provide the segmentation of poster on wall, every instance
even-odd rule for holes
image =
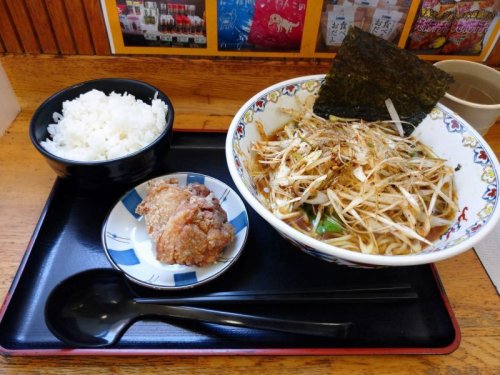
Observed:
[[[336,52],[343,40],[349,27],[353,25],[384,39],[391,42],[397,43],[400,37],[410,9],[411,0],[324,0],[318,33],[316,51],[321,52],[329,51]]]
[[[127,47],[166,47],[189,48],[206,48],[206,33],[205,0],[178,0],[174,1],[160,0],[153,1],[131,0],[115,0],[123,45]]]
[[[500,0],[166,0],[100,0],[105,20],[112,52],[116,54],[152,54],[232,57],[333,58],[344,38],[349,27],[353,25],[411,51],[425,59],[438,60],[452,56],[473,61],[485,61],[493,49],[500,33]]]
[[[500,10],[500,0],[485,0],[463,1],[458,2],[454,0],[423,0],[411,29],[406,47],[408,49],[420,53],[434,55],[438,54],[445,55],[479,55],[483,50],[488,32],[491,31]]]
[[[226,50],[266,51],[291,51],[300,52],[307,5],[307,0],[218,0],[217,12],[218,36],[218,49],[222,51]]]

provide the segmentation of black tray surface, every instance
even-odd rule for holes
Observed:
[[[266,306],[245,304],[238,306],[213,307],[239,312],[298,319],[312,319],[318,321],[351,321],[355,326],[347,338],[326,338],[183,321],[143,321],[135,323],[113,349],[100,349],[103,354],[108,350],[127,352],[136,349],[156,351],[189,350],[204,352],[223,350],[230,352],[273,349],[282,350],[302,348],[355,349],[404,349],[408,352],[432,352],[437,349],[452,348],[459,334],[432,266],[424,266],[365,269],[348,268],[325,262],[302,252],[282,237],[247,205],[250,223],[250,233],[243,254],[229,270],[217,279],[192,290],[159,292],[139,287],[134,287],[140,296],[184,296],[231,290],[286,290],[316,288],[339,288],[366,287],[394,284],[410,284],[420,297],[413,301],[284,305],[274,304]],[[67,277],[87,269],[111,267],[103,251],[101,243],[101,229],[109,210],[128,188],[90,193],[59,179],[55,183],[41,218],[9,294],[0,327],[0,344],[3,352],[28,354],[32,351],[63,349],[67,346],[53,336],[46,326],[43,314],[46,298],[54,286]],[[173,145],[163,171],[155,174],[189,171],[207,174],[223,181],[236,190],[227,168],[224,150],[225,134],[175,132]]]

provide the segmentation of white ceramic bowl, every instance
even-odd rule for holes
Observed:
[[[250,156],[250,148],[252,141],[260,139],[255,123],[258,119],[263,125],[267,134],[271,133],[284,125],[288,116],[279,111],[279,107],[292,107],[297,105],[296,96],[303,98],[317,92],[324,78],[324,74],[297,78],[278,83],[263,90],[246,102],[237,113],[230,126],[226,141],[226,156],[229,170],[238,189],[253,209],[282,235],[306,252],[322,259],[340,264],[362,266],[407,266],[431,263],[455,256],[469,249],[481,240],[494,228],[500,217],[497,191],[500,169],[499,163],[493,152],[481,136],[467,122],[439,103],[417,128],[413,134],[425,144],[431,147],[438,156],[448,160],[449,165],[458,169],[455,174],[459,208],[452,226],[434,244],[418,254],[408,255],[374,255],[351,251],[330,245],[305,235],[274,216],[261,202],[254,184],[245,167]]]
[[[127,192],[114,206],[105,222],[102,232],[102,242],[106,254],[113,267],[121,271],[132,281],[143,286],[164,290],[174,290],[191,288],[205,283],[212,280],[221,275],[237,260],[244,247],[248,232],[248,218],[245,206],[239,195],[224,183],[212,177],[200,174],[183,172],[157,177],[156,179],[176,178],[180,187],[193,182],[203,184],[215,194],[228,216],[228,221],[234,226],[234,239],[223,251],[220,258],[214,263],[203,267],[190,266],[174,264],[170,265],[162,263],[156,259],[156,247],[154,242],[148,234],[143,218],[134,211],[147,193],[147,181]]]

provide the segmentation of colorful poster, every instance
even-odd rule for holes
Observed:
[[[433,29],[427,18],[417,21],[421,17],[422,2],[447,4],[450,0],[211,0],[100,0],[107,29],[112,53],[117,54],[170,55],[230,57],[299,58],[333,58],[342,42],[349,27],[353,25],[421,55],[429,55],[429,48],[422,49]],[[446,53],[460,55],[471,61],[484,61],[493,50],[500,31],[499,0],[460,0],[460,9],[453,21],[446,24],[452,34],[449,39],[432,37],[432,47],[438,46],[437,57]],[[496,4],[491,13],[491,3]]]
[[[300,51],[305,19],[307,0],[218,0],[218,50],[288,51]]]
[[[432,54],[449,54],[478,55],[482,53],[487,34],[494,26],[494,22],[500,11],[500,2],[496,0],[463,0],[459,1],[451,0],[423,0],[410,32],[406,48],[419,53]]]
[[[255,0],[218,0],[218,48],[221,50],[240,50],[251,49],[252,47],[248,42],[248,37],[253,21],[255,6]]]
[[[206,36],[205,11],[205,0],[177,0],[173,1],[167,0],[146,1],[140,0],[116,0],[116,4],[121,32],[124,46],[129,47],[168,47],[191,48],[205,48],[207,43]]]
[[[411,4],[411,0],[325,0],[323,4],[323,8],[320,21],[316,50],[317,52],[336,51],[342,42],[349,27],[353,25],[391,42],[397,43],[402,32],[409,10]]]

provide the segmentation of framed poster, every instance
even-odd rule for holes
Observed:
[[[364,30],[391,42],[398,43],[410,9],[411,4],[411,0],[340,0],[334,1],[324,0],[323,7],[319,27],[316,51],[321,52],[330,51],[335,53],[343,40],[350,26],[356,26]]]
[[[206,15],[205,0],[178,0],[174,1],[160,0],[151,1],[135,0],[114,0],[106,2],[106,6],[108,25],[111,30],[113,53],[160,53],[164,51],[168,53],[190,53],[185,50],[207,48]]]
[[[269,51],[300,52],[303,35],[307,5],[307,0],[287,0],[283,1],[269,0],[217,0],[217,20],[218,30],[217,37],[218,51]]]
[[[495,20],[497,24],[496,33],[498,37],[498,14],[500,10],[500,0],[470,0],[466,1],[444,0],[423,0],[415,19],[407,39],[406,48],[420,54],[437,55],[481,56],[487,48],[489,36],[495,29]]]
[[[312,58],[333,58],[349,26],[354,25],[413,52],[423,59],[434,60],[458,58],[474,61],[485,61],[494,46],[500,34],[500,0],[258,0],[101,0],[112,52],[116,54],[154,54],[173,55]]]

